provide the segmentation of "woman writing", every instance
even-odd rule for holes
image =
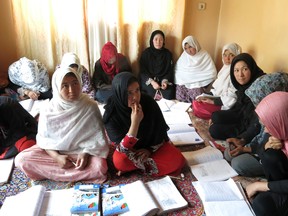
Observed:
[[[104,122],[110,140],[116,145],[116,149],[113,155],[113,162],[119,174],[139,169],[146,173],[156,176],[171,175],[176,175],[180,174],[181,170],[185,163],[185,160],[181,153],[169,140],[167,133],[168,128],[161,111],[156,101],[151,97],[140,92],[140,86],[138,80],[130,73],[124,72],[115,76],[112,85],[112,90],[113,94],[105,107]]]

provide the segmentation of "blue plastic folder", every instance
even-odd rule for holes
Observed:
[[[78,185],[74,186],[73,199],[73,201],[72,206],[70,210],[72,214],[87,213],[93,212],[97,213],[100,212],[99,206],[100,200],[100,195],[101,189],[100,191],[101,185],[99,184],[92,184],[90,185]]]

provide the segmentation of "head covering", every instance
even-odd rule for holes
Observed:
[[[80,87],[80,95],[78,100],[71,102],[65,100],[60,94],[62,81],[67,74],[74,74],[80,84],[80,75],[72,68],[63,68],[61,67],[53,73],[52,83],[53,97],[46,108],[40,111],[39,123],[38,125],[37,144],[44,149],[53,149],[70,154],[87,153],[91,155],[97,155],[101,157],[106,158],[108,154],[108,147],[100,112],[97,103],[89,98],[88,95],[82,93]]]
[[[248,89],[246,89],[245,93],[250,99],[253,103],[255,107],[259,104],[262,99],[273,92],[277,91],[281,91],[288,92],[288,74],[284,72],[276,72],[268,74],[267,74],[260,77],[255,80]]]
[[[255,110],[258,115],[260,120],[265,126],[268,130],[271,135],[284,142],[283,152],[287,155],[288,145],[288,111],[287,113],[288,107],[288,93],[286,92],[273,92],[264,98],[259,104],[256,108]]]
[[[242,49],[241,48],[238,44],[234,43],[230,43],[223,46],[222,51],[222,59],[223,65],[221,69],[218,73],[217,78],[214,82],[212,86],[211,93],[212,91],[213,95],[220,96],[225,109],[229,108],[235,103],[236,99],[236,95],[234,94],[236,90],[234,86],[232,85],[230,77],[230,64],[228,65],[224,64],[223,56],[226,50],[228,50],[236,56],[240,54]]]
[[[73,64],[78,66],[77,72],[78,72],[81,78],[82,74],[82,65],[81,65],[79,57],[74,53],[70,52],[69,53],[65,53],[62,58],[62,60],[60,66],[60,67],[64,68],[68,68],[69,67]]]
[[[226,50],[228,50],[236,56],[240,54],[241,52],[242,54],[242,48],[236,43],[231,43],[224,45],[222,49],[222,61],[224,65],[223,56]]]
[[[131,108],[128,107],[128,96],[127,89],[130,84],[134,82],[138,82],[134,75],[128,72],[121,72],[114,77],[112,84],[112,90],[113,94],[108,101],[105,107],[105,112],[103,117],[105,126],[109,137],[112,142],[119,144],[124,137],[127,133],[130,127],[131,123]],[[156,101],[151,97],[142,93],[140,102],[145,117],[141,121],[137,135],[138,141],[134,147],[136,148],[148,148],[155,145],[159,144],[163,142],[163,140],[168,140],[167,131],[169,127],[167,125],[165,121],[162,113]]]
[[[164,47],[165,43],[165,36],[163,32],[159,30],[155,30],[157,31],[152,32],[150,39],[150,47],[146,48],[143,52],[140,59],[140,67],[141,75],[145,75],[147,78],[151,78],[155,80],[160,82],[164,79],[166,79],[170,82],[173,82],[173,76],[172,72],[173,62],[172,55],[170,51]],[[160,49],[156,49],[153,44],[153,40],[154,38],[157,34],[161,34],[162,35],[164,40],[163,47]]]
[[[215,65],[211,57],[208,52],[202,49],[199,43],[195,37],[191,36],[187,36],[182,42],[183,53],[182,53],[175,66],[175,83],[179,85],[184,85],[190,89],[194,88],[198,88],[206,86],[215,80],[217,72]],[[196,49],[196,53],[192,56],[188,54],[185,50],[185,44],[188,44]]]
[[[15,84],[22,87],[22,88],[27,89],[38,92],[47,92],[50,88],[50,80],[49,76],[48,71],[43,63],[42,63],[37,60],[31,60],[25,57],[22,57],[17,61],[10,65],[8,69],[8,73],[10,81]]]
[[[230,69],[230,75],[232,83],[234,86],[238,91],[240,90],[245,91],[256,79],[264,74],[263,70],[257,65],[254,59],[250,54],[246,53],[242,53],[238,55],[233,58]],[[251,72],[251,77],[249,81],[249,82],[244,85],[240,85],[237,81],[234,74],[234,68],[236,63],[240,61],[244,61],[247,65]]]
[[[103,47],[102,49],[100,61],[101,66],[105,73],[113,77],[112,78],[112,80],[114,76],[119,73],[119,64],[118,53],[117,49],[111,42],[107,42]],[[108,63],[111,58],[112,58],[115,57],[116,59],[116,61],[112,64],[110,64]]]

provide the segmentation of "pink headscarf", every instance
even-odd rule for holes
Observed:
[[[282,150],[286,155],[288,158],[288,93],[286,92],[277,92],[279,91],[272,93],[265,97],[259,104],[256,108],[255,110],[259,117],[259,118],[268,130],[271,135],[284,142],[284,146],[283,146]]]

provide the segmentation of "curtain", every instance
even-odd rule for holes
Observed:
[[[166,35],[166,42],[165,47],[169,49],[173,54],[173,58],[178,58],[182,50],[181,45],[182,39],[185,4],[185,0],[104,0],[106,1],[97,0],[11,0],[16,36],[17,51],[19,58],[24,56],[31,59],[37,59],[45,64],[50,73],[53,73],[57,64],[60,64],[63,54],[67,52],[75,52],[79,57],[82,63],[85,67],[90,69],[90,74],[92,75],[95,62],[100,58],[101,50],[104,44],[109,41],[115,44],[119,52],[125,55],[129,59],[135,73],[138,73],[138,61],[143,50],[149,46],[149,39],[152,32],[157,29],[161,29]]]

